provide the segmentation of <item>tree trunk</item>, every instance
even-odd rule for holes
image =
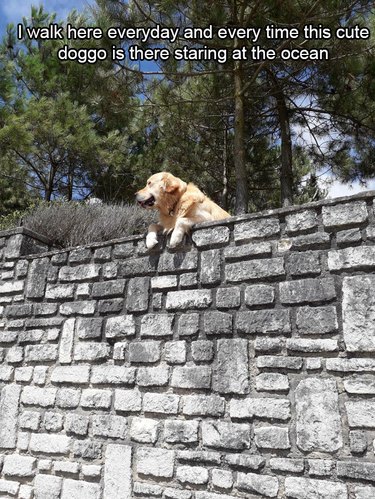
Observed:
[[[234,76],[235,98],[235,102],[234,133],[234,158],[236,177],[236,196],[235,215],[246,213],[248,208],[248,196],[245,151],[245,127],[244,104],[244,97],[242,92],[243,86],[243,80],[242,61],[236,61],[235,64]],[[234,45],[238,46],[238,42]]]
[[[288,107],[287,107],[284,94],[275,76],[272,73],[273,85],[273,94],[276,100],[277,110],[281,136],[281,169],[280,176],[281,202],[283,207],[289,206],[293,204],[293,166],[292,147],[290,125]]]
[[[227,156],[228,158],[227,149],[228,145],[227,136],[227,127],[225,119],[224,122],[223,145],[223,166],[222,179],[223,183],[222,196],[222,206],[224,210],[228,210],[228,173]]]

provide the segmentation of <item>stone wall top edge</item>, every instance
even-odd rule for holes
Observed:
[[[372,190],[359,193],[355,195],[317,201],[300,205],[296,205],[260,212],[231,217],[227,219],[214,222],[206,222],[197,224],[193,227],[192,232],[203,229],[225,225],[226,226],[240,222],[277,216],[283,216],[311,209],[347,203],[375,198],[375,190]],[[77,249],[91,248],[94,249],[107,246],[141,241],[145,238],[144,234],[127,236],[110,240],[90,243],[83,245],[75,246],[64,248],[51,248],[50,250],[36,254],[24,255],[19,258],[30,259],[37,259],[71,251]],[[30,237],[51,247],[51,242],[45,237],[31,230],[24,227],[19,227],[0,232],[0,237],[9,237],[13,235],[20,234]]]
[[[20,226],[22,227],[18,227],[11,229],[0,231],[0,238],[6,237],[10,237],[14,235],[22,234],[23,235],[28,236],[44,244],[51,246],[51,243],[49,239],[42,235],[38,233],[27,228]]]
[[[371,199],[375,198],[375,190],[369,190],[371,191],[366,191],[352,195],[329,199],[325,199],[313,202],[274,209],[253,213],[236,216],[224,220],[213,222],[203,222],[194,226],[193,231],[205,228],[213,227],[221,225],[227,225],[233,223],[257,219],[266,218],[274,216],[286,215],[311,209],[340,204],[345,204],[345,203]]]

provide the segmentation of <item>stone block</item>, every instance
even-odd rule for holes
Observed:
[[[150,476],[157,477],[170,478],[173,476],[174,464],[174,451],[165,449],[153,448],[137,448],[137,473]]]
[[[285,277],[284,262],[283,258],[273,258],[271,259],[263,259],[243,261],[239,262],[226,264],[225,273],[227,283],[228,282],[236,282],[256,280],[263,280],[267,278]]]
[[[336,298],[336,293],[333,278],[326,278],[314,279],[310,278],[306,279],[280,283],[280,299],[282,304],[314,303],[330,301]]]
[[[297,419],[296,425],[297,431],[297,446],[302,450],[306,452],[318,451],[325,452],[335,452],[343,446],[341,419],[339,411],[338,398],[338,394],[335,380],[331,379],[309,378],[300,382],[295,390]]]
[[[204,446],[224,449],[241,450],[246,449],[250,447],[250,426],[246,424],[219,422],[208,422],[204,421],[202,424],[202,442]]]
[[[248,392],[249,388],[249,371],[248,342],[244,339],[219,339],[217,342],[217,365],[214,372],[213,381],[213,389],[220,393],[232,393],[243,394]]]

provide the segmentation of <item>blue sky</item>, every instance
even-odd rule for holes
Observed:
[[[86,6],[93,2],[93,0],[0,0],[0,32],[1,38],[4,33],[6,25],[11,22],[15,23],[15,24],[21,21],[23,16],[27,17],[30,13],[31,5],[40,6],[38,5],[43,5],[47,11],[58,13],[58,18],[62,18],[66,17],[67,13],[73,9],[81,10]]]

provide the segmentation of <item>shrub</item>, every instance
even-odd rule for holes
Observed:
[[[48,204],[43,203],[24,216],[23,221],[23,226],[44,236],[55,246],[62,248],[99,242],[144,233],[148,225],[154,221],[155,214],[149,211],[144,210],[135,205],[121,204],[117,205],[101,204],[88,204],[81,202],[53,202]]]

